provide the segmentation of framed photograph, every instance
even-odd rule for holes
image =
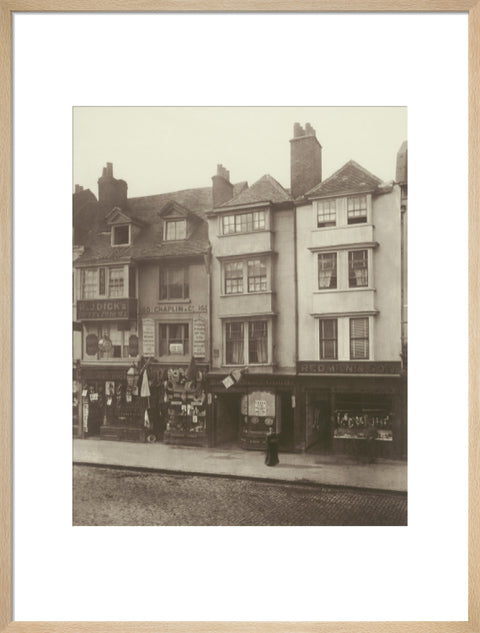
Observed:
[[[2,359],[0,540],[0,631],[274,631],[480,631],[478,504],[478,214],[479,113],[477,97],[480,5],[472,1],[385,3],[256,3],[247,9],[239,3],[132,5],[127,0],[115,6],[2,3],[2,123],[7,141],[2,152],[1,270],[3,285],[0,346]]]

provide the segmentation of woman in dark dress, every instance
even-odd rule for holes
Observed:
[[[279,439],[277,434],[274,433],[271,427],[268,432],[266,437],[267,447],[266,451],[265,464],[268,466],[274,466],[279,463],[278,450]]]

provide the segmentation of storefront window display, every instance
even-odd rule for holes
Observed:
[[[275,433],[279,433],[281,429],[280,420],[278,413],[280,409],[277,405],[275,393],[270,391],[254,391],[242,395],[241,400],[241,415],[242,423],[240,431],[240,442],[244,447],[261,448],[265,447],[266,436],[270,429]]]
[[[334,439],[367,439],[371,434],[370,428],[375,430],[375,439],[381,441],[393,441],[393,414],[378,410],[362,410],[358,411],[336,410],[334,413]]]

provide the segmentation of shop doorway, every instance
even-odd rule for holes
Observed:
[[[281,392],[280,395],[281,419],[281,430],[279,439],[280,441],[280,450],[288,451],[292,451],[294,447],[294,410],[292,407],[292,393]]]
[[[306,439],[306,448],[310,450],[322,452],[323,451],[330,451],[332,448],[332,443],[333,435],[331,419],[331,409],[330,402],[323,398],[315,398],[314,396],[309,398],[307,410]]]
[[[215,410],[215,446],[238,445],[241,413],[241,394],[223,394],[217,396]]]

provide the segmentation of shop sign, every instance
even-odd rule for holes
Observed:
[[[202,318],[193,318],[193,356],[197,358],[204,358],[206,355],[206,321]]]
[[[82,300],[77,301],[77,319],[79,320],[120,319],[126,319],[135,318],[136,314],[136,299],[130,299],[127,298],[111,300],[112,299]]]
[[[138,354],[138,349],[139,345],[138,336],[136,335],[131,335],[129,338],[129,346],[128,344],[129,351],[129,355],[132,357],[136,357]]]
[[[143,306],[141,310],[142,314],[161,313],[207,313],[207,305],[181,304],[160,304],[162,305],[150,306]]]
[[[255,416],[264,417],[267,415],[267,404],[266,400],[255,400],[254,403],[254,414]]]
[[[88,334],[86,338],[86,354],[90,356],[93,356],[97,354],[98,350],[98,339],[97,335],[93,334]]]
[[[155,356],[155,323],[153,319],[143,319],[142,323],[143,339],[143,355],[148,357],[149,356]]]
[[[297,371],[301,374],[370,374],[393,375],[399,375],[401,371],[401,363],[395,361],[375,362],[371,361],[353,362],[346,361],[334,362],[312,361],[300,361],[297,365]]]

